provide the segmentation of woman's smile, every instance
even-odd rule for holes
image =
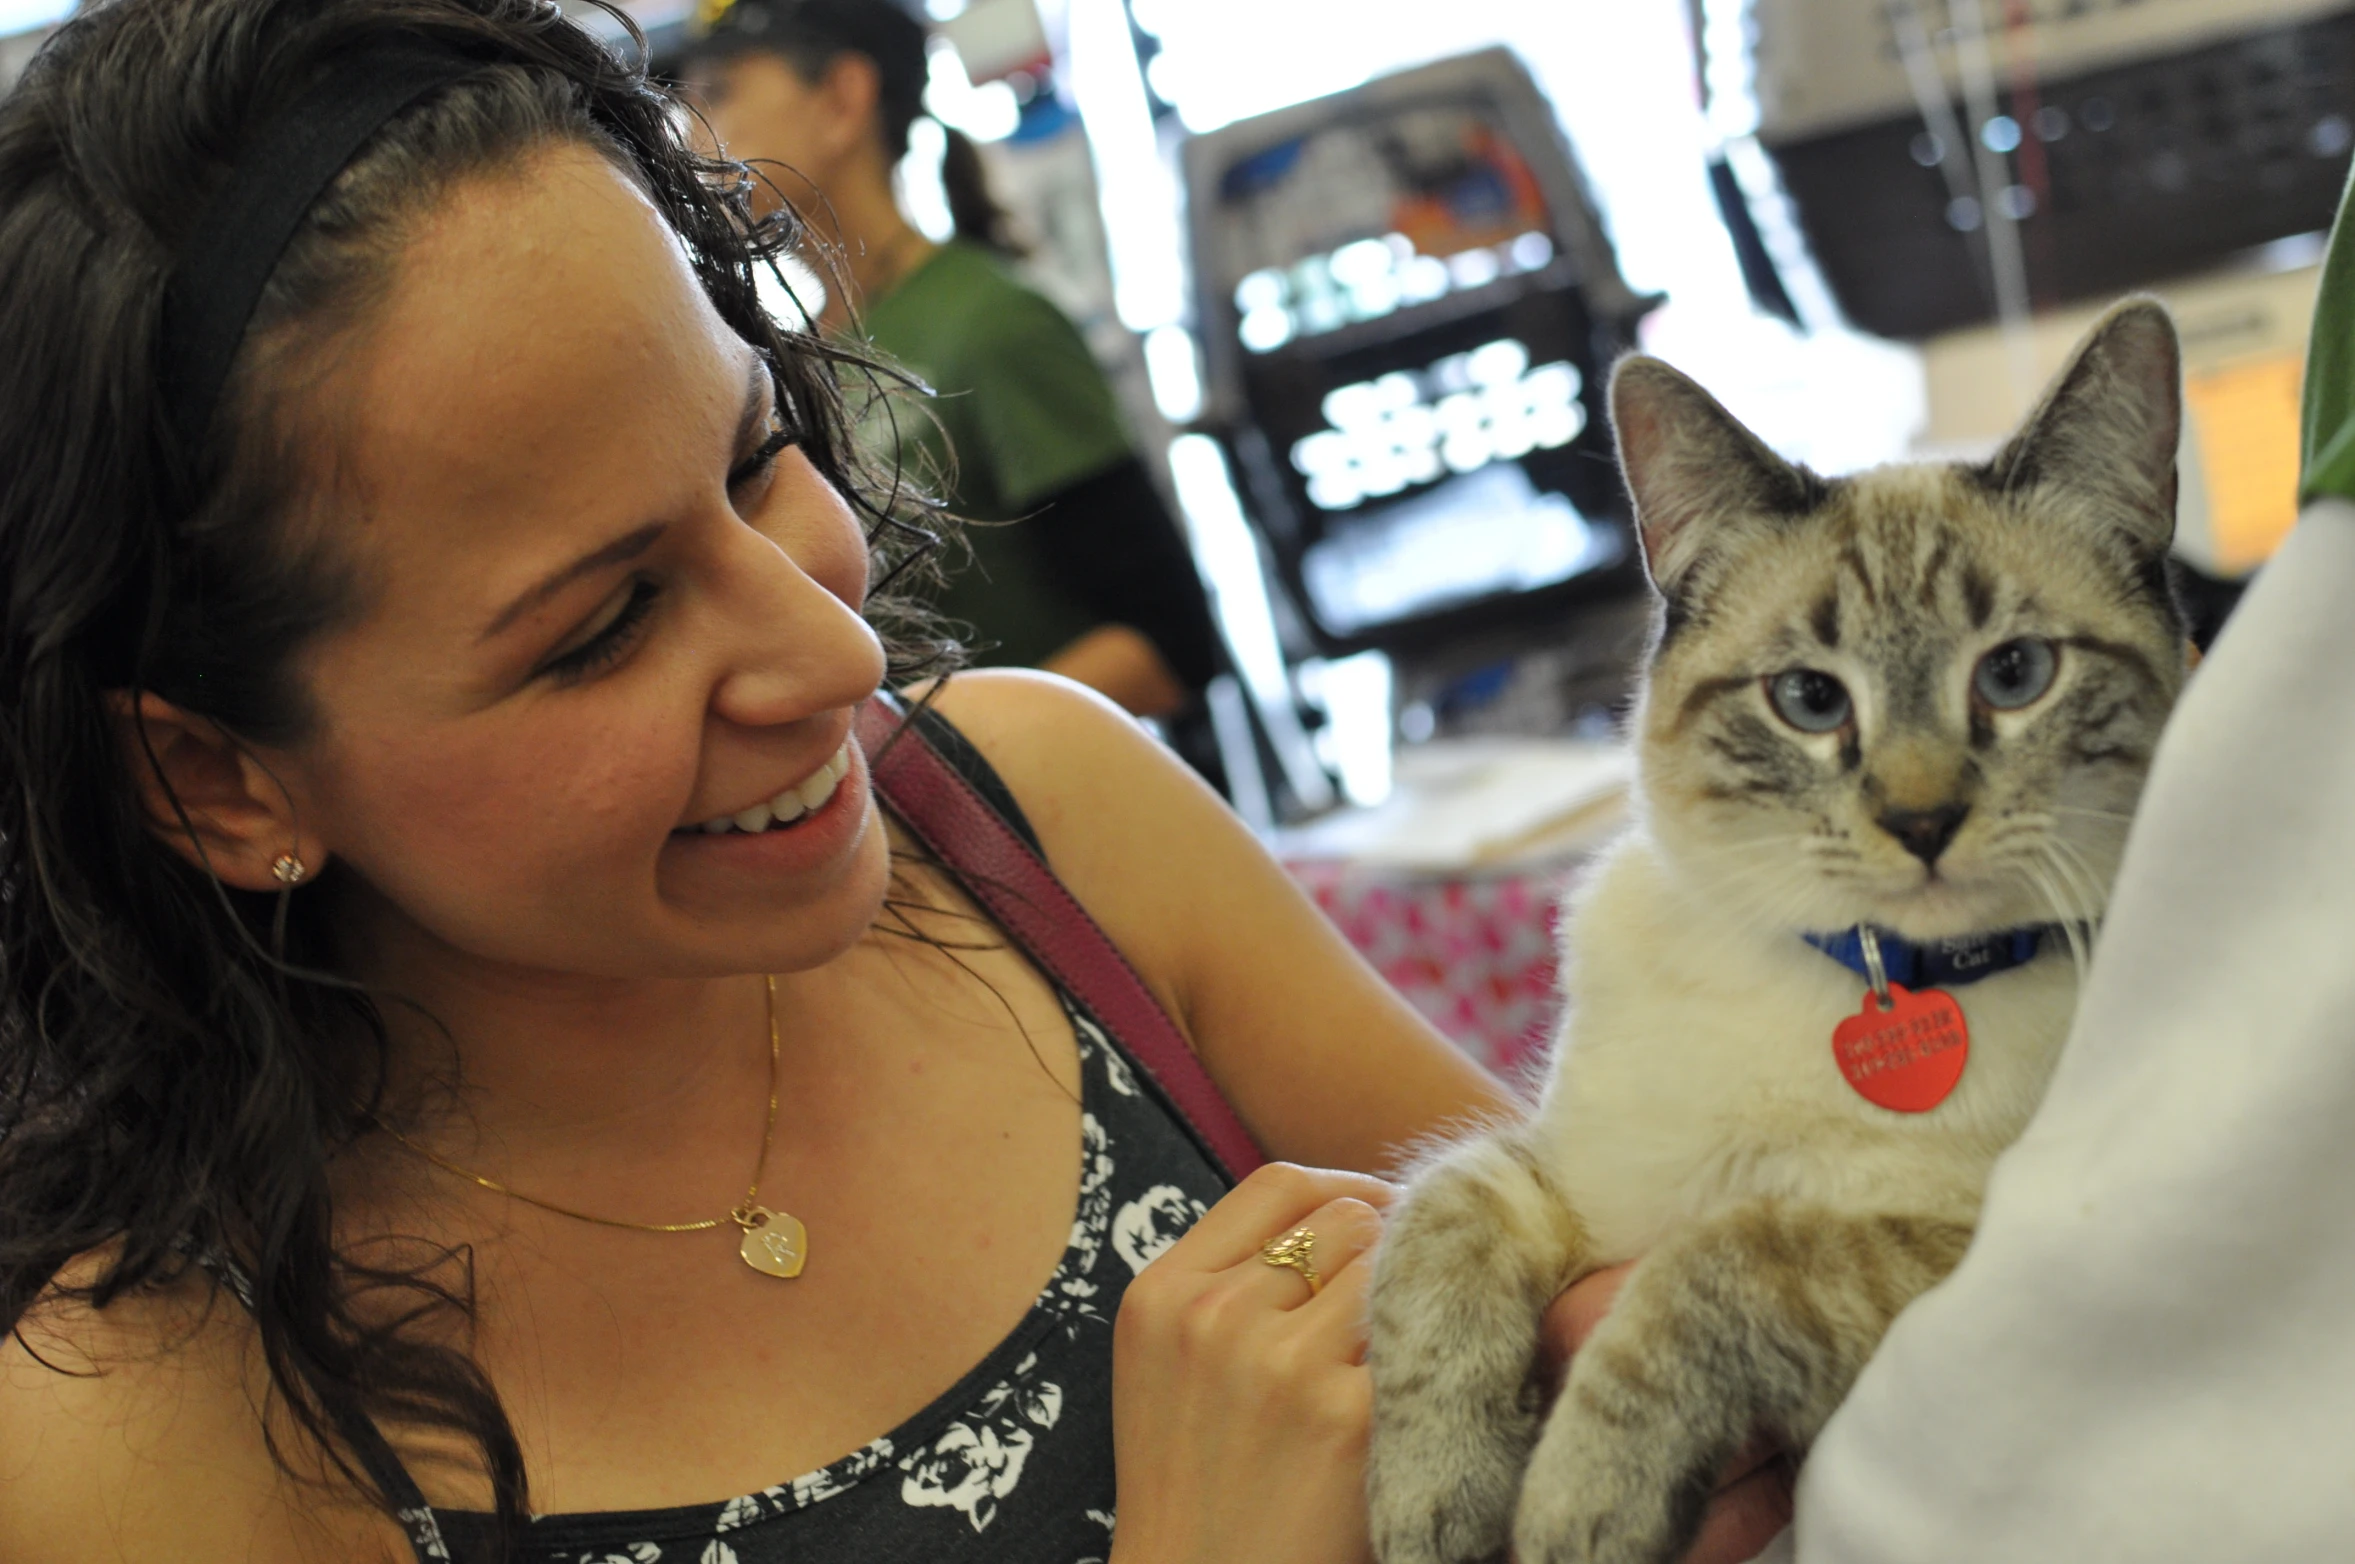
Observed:
[[[850,739],[846,739],[823,765],[767,798],[736,810],[724,812],[691,828],[713,836],[737,832],[751,835],[788,827],[821,809],[834,795],[840,781],[850,768]]]
[[[753,874],[761,877],[823,875],[855,854],[872,822],[866,764],[855,737],[847,737],[825,763],[793,785],[741,811],[672,832],[662,851],[685,874]]]

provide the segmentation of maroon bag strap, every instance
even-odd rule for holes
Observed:
[[[1263,1164],[1264,1156],[1177,1026],[1111,940],[1022,836],[900,710],[880,696],[859,708],[856,726],[874,786],[883,801],[1032,959],[1118,1038],[1198,1144],[1234,1180]]]

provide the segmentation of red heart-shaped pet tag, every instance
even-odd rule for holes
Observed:
[[[1894,1111],[1916,1113],[1934,1109],[1951,1093],[1964,1071],[1969,1047],[1967,1024],[1955,1000],[1942,990],[1911,991],[1892,982],[1890,1008],[1884,1010],[1868,988],[1860,1012],[1839,1022],[1832,1037],[1835,1058],[1845,1079],[1864,1099]]]

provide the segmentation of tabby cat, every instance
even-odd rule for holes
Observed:
[[[2145,299],[2113,309],[2089,335],[2019,432],[1985,465],[1899,465],[1830,481],[1778,458],[1696,384],[1656,360],[1628,358],[1612,380],[1611,405],[1659,614],[1638,707],[1638,822],[1588,879],[1565,929],[1565,974],[1573,1001],[1539,1105],[1525,1122],[1490,1127],[1437,1149],[1415,1173],[1378,1252],[1370,1306],[1375,1411],[1369,1500],[1383,1564],[1517,1557],[1519,1564],[1655,1564],[1676,1558],[1695,1531],[1715,1473],[1755,1428],[1803,1452],[1901,1309],[1960,1260],[1993,1159],[2026,1125],[2069,1026],[2086,934],[2101,914],[2150,756],[2186,668],[2184,627],[2167,582],[2179,420],[2178,343],[2165,311]],[[1542,1310],[1574,1278],[1642,1256],[1548,1412],[1531,1378]],[[1947,1007],[1907,1035],[1881,1029],[1929,1005]]]

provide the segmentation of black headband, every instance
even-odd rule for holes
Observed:
[[[185,452],[195,452],[210,427],[218,397],[263,291],[305,214],[372,135],[396,114],[430,92],[475,70],[483,62],[421,34],[384,33],[362,42],[264,124],[247,144],[227,180],[201,214],[183,245],[164,297],[160,370],[167,411]]]

